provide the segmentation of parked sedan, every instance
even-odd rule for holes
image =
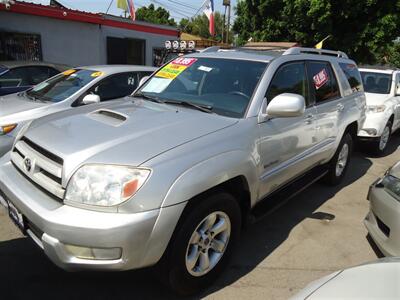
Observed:
[[[371,185],[370,190],[368,194],[368,198],[370,202],[370,210],[364,221],[364,223],[371,237],[377,246],[385,256],[400,256],[400,162],[399,162],[391,168],[385,173],[384,177],[379,179]]]
[[[400,271],[400,258],[385,258],[372,263],[369,263],[339,271],[324,277],[311,283],[304,289],[290,299],[292,300],[301,300],[305,299],[309,300],[326,299],[400,299],[399,277]]]
[[[65,70],[70,69],[67,66],[58,64],[53,64],[42,62],[16,61],[4,61],[0,63],[0,96],[14,93],[26,90],[39,83]]]
[[[14,140],[20,128],[28,121],[34,119],[53,113],[87,104],[110,100],[123,97],[129,95],[138,87],[139,83],[142,78],[151,74],[157,68],[141,66],[117,66],[103,66],[83,67],[67,70],[39,84],[27,91],[5,96],[0,98],[0,157],[10,150]]]

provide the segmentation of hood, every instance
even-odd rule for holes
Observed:
[[[336,276],[332,278],[327,278],[326,282],[318,289],[311,294],[307,299],[392,299],[399,299],[400,295],[400,291],[398,287],[398,275],[400,271],[400,264],[397,259],[393,261],[379,260],[375,263],[366,264],[356,267],[350,268],[336,274]]]
[[[12,94],[6,96],[0,97],[0,124],[5,124],[16,123],[20,121],[20,120],[24,120],[30,116],[34,115],[36,110],[41,109],[48,106],[53,103],[45,103],[38,101],[34,101],[30,100],[23,96],[18,96],[18,94]]]
[[[384,104],[385,101],[389,100],[392,96],[389,94],[385,94],[369,93],[365,93],[366,97],[366,101],[367,105],[380,105]]]
[[[130,97],[123,101],[113,101],[107,104],[87,106],[50,115],[34,121],[25,135],[30,140],[52,153],[64,159],[64,171],[67,175],[76,166],[91,158],[90,162],[133,165],[137,166],[154,157],[173,148],[238,122],[238,120],[185,108],[139,100],[132,101]]]

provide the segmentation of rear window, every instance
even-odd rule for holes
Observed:
[[[391,87],[392,83],[392,75],[390,74],[382,73],[368,72],[362,71],[364,72],[361,72],[362,79],[364,86],[364,91],[368,93],[386,94],[390,94]]]
[[[340,66],[346,77],[353,92],[363,91],[363,88],[361,76],[359,71],[356,65],[351,63],[339,63]]]

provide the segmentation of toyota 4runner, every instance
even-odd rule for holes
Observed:
[[[354,89],[352,82],[360,77],[356,64],[341,52],[300,48],[292,48],[282,53],[259,54],[236,51],[218,51],[193,54],[176,59],[157,71],[128,99],[78,108],[47,116],[25,125],[20,131],[12,149],[0,162],[0,187],[2,198],[13,221],[37,243],[54,263],[67,270],[128,270],[156,265],[160,276],[167,285],[180,294],[193,293],[211,283],[227,264],[245,219],[256,205],[309,171],[324,167],[325,182],[336,185],[346,173],[354,141],[365,119],[365,97],[361,84]]]

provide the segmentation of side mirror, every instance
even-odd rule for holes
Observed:
[[[305,109],[305,100],[303,96],[297,94],[287,93],[283,93],[273,98],[268,105],[266,109],[266,112],[269,117],[275,117],[282,118],[303,116]]]
[[[400,96],[400,81],[397,85],[395,93],[395,96]]]
[[[83,98],[82,103],[84,105],[98,103],[100,102],[100,97],[98,95],[94,94],[89,94],[87,95]]]
[[[139,83],[139,87],[143,85],[150,77],[151,76],[146,76],[142,78]]]

